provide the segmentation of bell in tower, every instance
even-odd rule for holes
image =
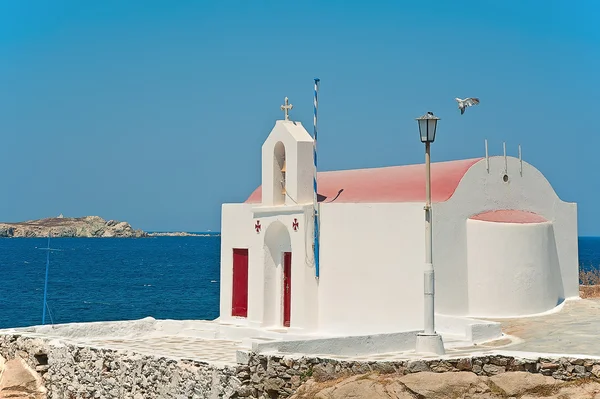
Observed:
[[[281,184],[282,188],[281,189],[281,194],[284,195],[286,194],[286,161],[284,158],[283,163],[283,164],[281,168],[281,175],[282,179]]]

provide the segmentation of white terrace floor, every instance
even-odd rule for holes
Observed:
[[[241,338],[245,331],[239,330],[239,340],[228,340],[214,339],[214,332],[206,328],[210,323],[199,321],[162,321],[148,318],[136,321],[71,324],[0,330],[0,334],[17,333],[22,335],[43,337],[80,345],[128,351],[157,356],[198,360],[216,364],[234,364],[236,360],[236,351],[248,348]],[[567,354],[565,355],[600,357],[600,300],[575,300],[566,302],[560,311],[536,317],[500,320],[505,337],[484,344],[472,345],[445,337],[448,358],[472,354],[499,353],[520,352],[524,355],[530,353]],[[377,355],[353,356],[352,360],[396,360],[420,357],[413,352],[397,352]],[[323,356],[341,359],[350,359],[342,356]]]

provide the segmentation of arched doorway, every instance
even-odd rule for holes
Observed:
[[[291,318],[291,267],[292,255],[290,235],[286,227],[283,223],[277,221],[270,224],[265,234],[265,241],[264,248],[265,252],[264,277],[264,283],[263,326],[288,326]]]

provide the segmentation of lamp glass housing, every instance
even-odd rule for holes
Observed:
[[[417,119],[419,125],[419,129],[421,142],[426,143],[433,143],[435,139],[436,130],[437,126],[437,121],[440,120],[429,111],[427,114]]]

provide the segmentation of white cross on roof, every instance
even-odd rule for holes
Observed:
[[[281,110],[285,111],[284,112],[286,122],[288,119],[289,121],[289,109],[290,111],[293,107],[293,105],[289,103],[288,97],[285,97],[284,103],[286,104],[282,105],[281,106]]]

